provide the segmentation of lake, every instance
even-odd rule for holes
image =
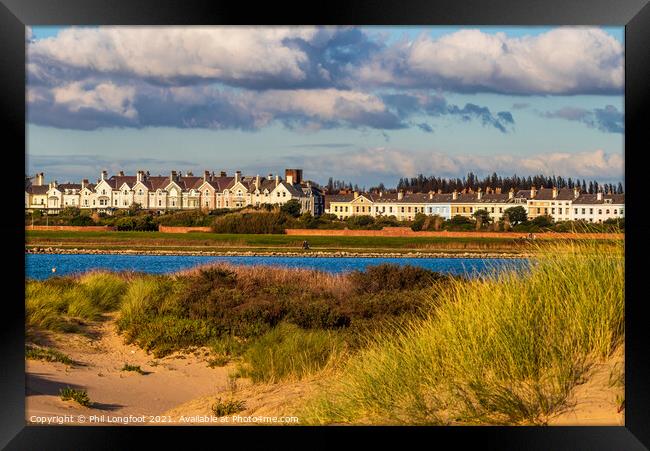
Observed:
[[[236,265],[262,265],[312,269],[336,273],[357,270],[363,270],[367,267],[386,263],[416,266],[439,272],[463,275],[475,276],[509,268],[517,269],[525,266],[528,260],[522,259],[428,258],[380,258],[350,257],[293,257],[269,256],[188,256],[95,254],[26,254],[26,277],[36,279],[45,279],[54,275],[60,276],[100,269],[115,271],[134,271],[150,273],[169,273],[215,262],[224,262]],[[52,273],[52,268],[56,268],[56,272]]]

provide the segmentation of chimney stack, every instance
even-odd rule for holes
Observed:
[[[44,174],[42,171],[40,174],[39,172],[36,176],[35,186],[43,186],[44,180]]]
[[[383,195],[383,191],[379,191],[379,197],[381,198]]]
[[[397,199],[400,200],[404,199],[403,198],[403,194],[404,195],[403,191],[399,191],[397,195]]]
[[[442,194],[442,189],[439,188],[437,191],[437,194]]]
[[[481,200],[482,198],[482,189],[479,187],[477,191],[477,200]]]
[[[279,183],[279,176],[277,173],[275,176],[275,186],[277,187]]]
[[[433,191],[429,191],[429,199],[432,200],[433,198],[434,193]]]
[[[220,177],[227,177],[227,172],[225,171],[220,171]]]
[[[175,180],[177,176],[177,172],[174,170],[172,170],[170,174],[170,182]]]
[[[580,191],[578,187],[576,187],[578,186],[574,187],[574,199],[577,199],[579,197]]]
[[[452,200],[457,200],[458,196],[458,194],[457,190],[454,190],[452,194]]]
[[[358,191],[354,191],[353,193],[354,199],[358,198],[359,197],[359,193]]]
[[[557,187],[553,186],[552,191],[552,198],[555,199],[556,199],[558,194],[558,190]]]
[[[89,182],[88,179],[82,179],[81,185],[81,189],[84,189],[86,185],[88,185]]]
[[[257,189],[259,189],[260,185],[260,177],[258,173],[256,176],[255,183],[256,190]]]
[[[508,195],[508,199],[513,199],[514,197],[514,188],[511,188],[509,191]]]
[[[530,190],[530,197],[531,199],[535,198],[537,191],[535,187],[533,185]]]
[[[144,171],[138,170],[136,174],[136,181],[138,182],[142,182],[142,178],[143,172]]]
[[[123,177],[124,176],[124,172],[123,171],[119,171],[119,176]]]
[[[204,181],[208,181],[210,174],[210,172],[206,170],[205,170],[203,175],[203,179]]]
[[[235,172],[235,183],[238,183],[240,180],[241,174],[241,170],[240,172],[239,170]]]
[[[501,194],[501,187],[497,187],[496,189],[495,187],[495,193],[497,194]]]
[[[101,180],[106,180],[107,178],[107,171],[105,170],[104,169],[101,173],[100,178],[101,176]]]
[[[600,189],[597,193],[597,200],[600,201],[603,199],[603,193]]]

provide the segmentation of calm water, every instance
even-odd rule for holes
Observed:
[[[522,268],[527,262],[523,259],[474,259],[448,258],[366,258],[352,257],[344,258],[294,257],[284,257],[272,256],[267,257],[173,256],[125,255],[59,254],[26,254],[26,278],[44,279],[55,275],[59,276],[97,269],[103,269],[115,271],[134,271],[152,273],[169,273],[214,262],[225,262],[237,265],[264,265],[314,269],[336,273],[354,270],[362,270],[367,267],[387,263],[417,266],[436,271],[455,274],[479,275],[489,273],[492,269],[501,270],[508,268]],[[57,273],[51,272],[54,266]]]

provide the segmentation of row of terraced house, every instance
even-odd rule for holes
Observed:
[[[248,206],[259,206],[263,204],[282,205],[293,199],[299,201],[302,212],[309,212],[314,215],[322,215],[324,208],[324,197],[319,187],[311,182],[303,180],[301,169],[286,169],[284,179],[278,175],[258,176],[242,176],[240,170],[229,176],[226,172],[215,173],[207,171],[201,176],[195,176],[190,172],[184,174],[172,170],[169,176],[153,176],[144,171],[138,171],[136,175],[126,175],[122,172],[109,177],[106,171],[102,171],[98,180],[92,184],[86,178],[79,183],[59,183],[55,181],[45,184],[43,172],[26,180],[25,197],[25,208],[30,211],[39,210],[54,214],[67,207],[74,207],[102,212],[109,212],[119,209],[127,209],[137,203],[142,209],[162,211],[196,209],[236,209]]]
[[[594,194],[583,193],[577,188],[545,188],[525,190],[513,190],[503,194],[499,188],[493,189],[487,188],[484,193],[480,188],[476,191],[469,189],[447,193],[438,192],[420,193],[387,192],[369,193],[356,192],[340,195],[325,196],[325,212],[335,215],[342,220],[354,215],[385,216],[393,216],[400,220],[413,220],[416,214],[437,215],[447,219],[457,216],[472,217],[478,210],[486,210],[492,220],[499,221],[508,208],[522,206],[530,219],[543,215],[552,217],[554,221],[584,220],[588,222],[601,223],[608,219],[624,217],[624,194],[606,194],[600,191]]]

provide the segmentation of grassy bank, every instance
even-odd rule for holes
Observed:
[[[430,303],[430,313],[426,318],[384,333],[351,359],[340,375],[306,407],[305,417],[315,423],[413,423],[418,424],[493,423],[500,424],[543,423],[546,416],[557,410],[565,401],[569,392],[579,381],[591,363],[607,356],[624,341],[624,271],[623,244],[616,245],[616,252],[604,251],[602,247],[586,244],[564,244],[545,245],[534,260],[536,264],[525,277],[505,273],[493,279],[453,282]]]
[[[176,234],[156,232],[81,232],[59,231],[26,231],[26,246],[55,247],[85,249],[179,250],[212,250],[297,251],[302,249],[302,242],[307,239],[312,251],[338,251],[345,250],[359,252],[401,252],[424,251],[471,251],[520,252],[527,252],[530,246],[520,240],[509,238],[492,238],[470,237],[466,238],[412,237],[305,236],[274,234],[232,234],[198,233]]]

